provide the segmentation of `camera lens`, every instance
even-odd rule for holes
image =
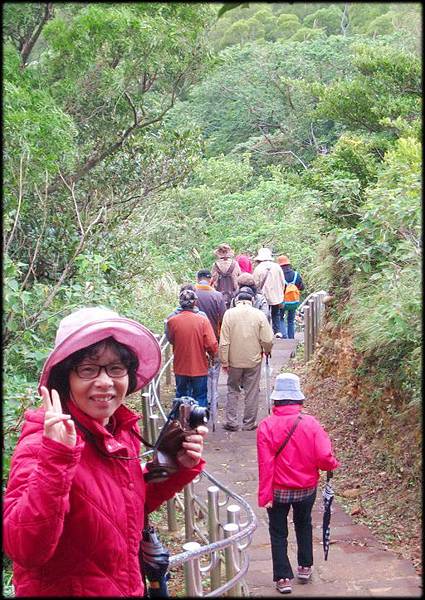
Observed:
[[[191,429],[194,429],[200,425],[207,424],[209,417],[209,413],[208,408],[197,406],[192,406],[189,417],[189,425]]]

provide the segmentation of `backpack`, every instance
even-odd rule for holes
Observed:
[[[287,283],[284,275],[285,284],[284,293],[284,306],[287,308],[297,308],[300,303],[300,291],[295,283],[297,276],[297,272],[295,271],[293,280],[291,283]]]
[[[216,261],[215,266],[218,273],[218,277],[216,285],[216,289],[222,293],[227,308],[229,308],[231,300],[233,296],[234,289],[234,282],[232,276],[233,271],[237,263],[233,260],[229,268],[226,272],[221,271]]]

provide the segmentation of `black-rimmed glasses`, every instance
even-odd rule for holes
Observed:
[[[100,375],[102,369],[104,369],[108,376],[112,378],[118,378],[123,377],[128,374],[128,368],[122,364],[118,364],[114,363],[106,365],[100,365],[85,363],[74,367],[74,370],[78,376],[82,379],[89,380],[94,379]]]

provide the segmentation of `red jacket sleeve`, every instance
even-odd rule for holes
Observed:
[[[65,515],[69,510],[69,493],[75,472],[80,460],[84,442],[80,442],[72,448],[43,436],[41,440],[41,445],[37,446],[34,440],[29,444],[27,439],[25,444],[18,445],[13,458],[11,471],[4,502],[3,542],[5,551],[8,556],[23,567],[33,568],[42,565],[49,560],[56,548],[62,533]]]
[[[315,453],[317,464],[317,468],[323,471],[332,470],[336,469],[340,464],[338,460],[333,455],[331,443],[329,436],[320,423],[316,422],[316,430],[314,438]]]
[[[146,490],[145,511],[149,513],[156,510],[163,502],[170,499],[186,485],[190,482],[203,470],[206,463],[204,459],[201,459],[197,466],[189,469],[183,467],[177,472],[164,481],[155,483],[154,482],[146,484]]]

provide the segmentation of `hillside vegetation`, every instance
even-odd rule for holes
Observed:
[[[165,316],[174,308],[179,285],[193,280],[197,269],[212,265],[214,247],[226,241],[237,251],[256,252],[261,245],[288,255],[307,283],[304,295],[324,288],[334,297],[328,312],[329,334],[318,353],[317,376],[327,373],[339,354],[339,337],[350,337],[350,350],[344,376],[350,378],[353,403],[368,422],[367,436],[384,427],[400,442],[387,450],[397,458],[407,425],[420,440],[421,306],[421,61],[420,57],[421,7],[418,3],[252,3],[226,12],[217,20],[219,5],[204,3],[6,3],[4,7],[4,264],[4,407],[6,473],[25,407],[38,403],[35,384],[61,318],[79,305],[105,304],[161,333]],[[409,446],[410,464],[403,465],[416,485],[419,480],[420,443]]]

